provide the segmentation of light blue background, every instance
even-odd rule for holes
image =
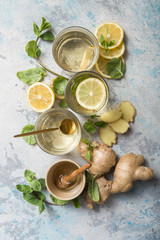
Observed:
[[[160,159],[159,155],[160,149],[159,139],[160,135],[160,86],[159,82],[160,68],[160,5],[156,0],[147,1],[101,0],[92,1],[58,0],[53,1],[49,0],[0,0],[0,72],[1,76],[0,95],[0,119],[1,123],[0,158],[1,167],[0,172],[0,198],[1,202],[0,209],[0,239],[5,240],[90,240],[106,240],[110,239],[115,240],[127,239],[140,240],[160,240],[160,184],[159,179]],[[21,139],[13,139],[13,135],[20,132],[23,126],[29,123],[35,123],[38,114],[31,110],[26,101],[26,92],[27,86],[16,77],[16,72],[37,66],[37,62],[26,55],[24,47],[28,41],[35,38],[32,28],[33,21],[40,25],[43,16],[52,24],[55,35],[64,28],[73,25],[83,26],[94,32],[96,27],[107,20],[119,23],[124,29],[126,50],[125,54],[126,68],[125,76],[120,80],[107,80],[110,91],[110,97],[108,109],[112,109],[118,106],[121,101],[130,100],[137,110],[137,115],[127,134],[118,135],[118,142],[113,148],[119,157],[130,152],[145,155],[145,165],[154,168],[155,174],[153,180],[145,182],[135,182],[132,190],[127,193],[110,196],[103,206],[98,206],[92,211],[88,210],[83,199],[80,199],[81,208],[77,210],[70,204],[60,207],[47,207],[40,217],[37,208],[23,201],[22,196],[16,189],[16,184],[26,183],[23,177],[23,173],[26,168],[36,172],[38,177],[44,177],[49,166],[56,160],[62,158],[45,154],[36,146],[29,146]],[[41,58],[46,65],[59,73],[64,74],[58,66],[54,63],[51,52],[52,43],[39,42],[42,53]],[[86,162],[79,156],[77,149],[63,157],[73,159],[82,165]],[[49,84],[53,75],[49,73],[44,81]],[[82,124],[86,120],[81,117]]]

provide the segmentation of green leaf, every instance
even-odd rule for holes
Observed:
[[[106,126],[106,123],[103,121],[97,121],[93,123],[95,124],[94,125],[98,127],[102,127]]]
[[[91,174],[87,171],[85,171],[86,181],[88,184],[91,180],[92,182],[92,178]]]
[[[48,31],[44,33],[39,36],[41,38],[44,40],[49,41],[53,41],[55,37],[54,38],[54,34],[50,31]]]
[[[40,200],[44,201],[46,199],[45,195],[41,192],[35,192],[36,195]]]
[[[40,30],[38,26],[34,21],[33,23],[33,30],[36,36],[39,36],[40,32]]]
[[[37,46],[36,55],[38,57],[40,57],[41,53],[40,47],[39,49]]]
[[[64,94],[65,87],[67,83],[67,81],[65,77],[61,76],[59,77],[57,77],[53,82],[53,89],[56,94],[63,96]]]
[[[93,119],[101,116],[98,116],[100,115],[94,114],[89,117],[92,119]]]
[[[25,136],[24,135],[23,140],[30,145],[32,145],[36,144],[35,136],[33,135],[29,135],[31,136]],[[23,135],[23,133],[32,132],[34,129],[34,125],[30,124],[26,124],[28,125],[24,126],[21,132]]]
[[[25,48],[26,51],[28,55],[29,56],[33,58],[36,58],[37,44],[37,42],[33,40],[32,40],[28,42]]]
[[[21,192],[26,193],[30,193],[34,191],[27,185],[16,185],[16,189]]]
[[[89,133],[91,133],[95,132],[95,129],[94,124],[93,124],[89,122],[85,122],[83,126],[85,130]]]
[[[78,196],[77,198],[76,198],[72,200],[73,204],[76,208],[80,208],[80,204]]]
[[[42,178],[38,179],[38,180],[41,185],[41,188],[46,188],[46,186],[45,179],[43,178]]]
[[[41,185],[39,181],[37,180],[33,180],[29,183],[30,185],[30,186],[33,190],[38,192],[41,191]]]
[[[90,161],[91,157],[91,152],[89,150],[86,154],[86,157],[87,161]]]
[[[18,72],[17,73],[17,77],[22,81],[27,84],[32,84],[36,82],[41,81],[46,74],[45,68],[44,70],[42,67],[36,67],[34,68],[33,68],[26,70]]]
[[[43,16],[42,18],[42,22],[40,30],[43,31],[46,29],[51,28],[52,27],[50,23],[46,21],[46,20]]]
[[[39,210],[40,215],[44,210],[45,209],[44,205],[42,201],[40,201]]]
[[[114,58],[112,59],[107,63],[106,68],[107,72],[110,77],[114,79],[118,79],[122,77],[124,73],[125,69],[125,65],[121,58]]]
[[[84,76],[77,78],[75,82],[72,83],[71,88],[72,94],[76,95],[74,94],[76,94],[76,90],[79,84],[79,83],[88,78],[89,78],[89,75],[84,75]]]
[[[113,45],[115,42],[115,40],[112,40],[107,42],[108,47]]]
[[[97,200],[98,202],[100,198],[99,195],[99,189],[97,183],[94,181],[90,182],[89,181],[88,188],[88,194],[92,200],[97,202]]]
[[[34,179],[35,175],[35,173],[27,169],[26,171],[25,169],[24,176],[28,182],[30,182]]]
[[[83,138],[81,139],[84,143],[89,144],[91,143],[87,140],[88,139]]]
[[[59,106],[63,108],[68,107],[68,106],[65,99],[63,99],[59,102]]]
[[[40,200],[35,196],[33,192],[31,193],[23,193],[23,199],[33,205],[40,206],[41,202],[41,200]]]
[[[105,40],[103,35],[101,34],[100,38],[100,42],[103,47],[103,45]]]
[[[59,205],[63,205],[69,202],[70,201],[60,200],[51,195],[50,196],[51,200],[56,204]]]

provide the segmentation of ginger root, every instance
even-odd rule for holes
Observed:
[[[132,187],[133,183],[133,181],[140,180],[148,180],[152,178],[154,174],[154,173],[153,169],[147,167],[141,166],[144,161],[144,157],[141,155],[137,155],[133,153],[129,153],[120,158],[120,159],[116,166],[114,173],[114,179],[113,181],[111,193],[113,194],[121,192],[125,192],[129,191]]]
[[[99,129],[99,133],[101,141],[108,146],[112,146],[113,143],[116,143],[116,140],[117,136],[115,132],[113,130],[109,125],[107,125],[104,127]]]
[[[103,204],[108,197],[111,191],[112,181],[108,181],[103,177],[99,177],[101,178],[97,178],[95,181],[97,184],[99,189],[99,193],[100,199],[98,202],[94,202],[89,196],[87,192],[87,189],[85,190],[83,195],[87,203],[87,207],[90,209],[93,209],[94,207],[94,203],[101,204]]]
[[[91,155],[91,161],[92,165],[89,170],[92,175],[97,175],[98,177],[108,172],[109,172],[110,168],[116,164],[116,154],[113,150],[109,148],[104,144],[100,144],[96,141],[95,141],[91,143],[94,146]],[[88,145],[81,140],[78,148],[81,156],[86,160],[86,156]]]

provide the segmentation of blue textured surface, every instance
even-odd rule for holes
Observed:
[[[159,1],[154,0],[150,1],[98,0],[94,1],[58,0],[53,1],[49,0],[0,0],[0,70],[1,74],[0,101],[1,121],[0,160],[1,164],[0,175],[0,198],[1,202],[0,209],[0,239],[11,240],[85,240],[102,240],[106,239],[119,240],[123,239],[144,240],[160,240],[160,174],[159,170],[160,162],[160,145],[159,141],[160,133],[160,8]],[[118,22],[124,29],[126,49],[125,57],[126,65],[126,74],[120,81],[112,80],[107,81],[110,89],[110,95],[109,108],[115,108],[122,100],[130,100],[136,108],[137,114],[135,121],[127,134],[118,136],[118,142],[113,148],[119,157],[129,152],[139,153],[145,155],[145,164],[155,169],[155,176],[152,181],[142,182],[135,182],[132,190],[127,193],[110,196],[103,206],[98,206],[92,211],[88,210],[81,197],[81,207],[78,211],[70,204],[60,207],[46,207],[45,211],[39,217],[38,208],[23,201],[21,194],[15,188],[16,184],[24,182],[23,173],[26,168],[36,172],[39,177],[44,177],[49,166],[56,160],[62,158],[49,155],[43,152],[36,146],[29,146],[21,139],[13,139],[13,135],[21,131],[22,127],[28,123],[34,124],[38,115],[29,108],[25,97],[27,86],[16,78],[16,72],[39,65],[35,61],[27,56],[24,49],[27,42],[34,38],[32,27],[33,20],[40,25],[42,15],[52,23],[54,35],[67,26],[77,25],[85,27],[94,32],[96,26],[106,21]],[[45,64],[61,74],[61,69],[57,67],[52,58],[50,43],[41,42],[42,58]],[[76,150],[64,157],[73,159],[81,164],[85,164]],[[52,75],[48,74],[44,82],[49,83]]]

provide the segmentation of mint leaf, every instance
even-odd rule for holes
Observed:
[[[93,124],[89,122],[85,122],[83,126],[86,131],[91,134],[91,133],[95,132],[95,129],[94,124]]]
[[[33,40],[32,40],[28,42],[25,48],[26,51],[28,55],[29,56],[33,58],[36,58],[37,42]]]
[[[63,96],[64,94],[65,87],[67,83],[67,79],[65,77],[61,76],[59,77],[57,77],[53,82],[53,89],[56,94]]]
[[[94,125],[98,127],[102,127],[106,126],[106,123],[103,121],[97,121],[93,123],[95,124]]]
[[[59,102],[59,106],[63,108],[68,107],[68,106],[65,99],[63,99]]]
[[[106,70],[107,70],[109,76],[114,79],[118,79],[122,77],[124,73],[125,69],[125,65],[121,58],[114,58],[109,61],[108,62],[106,66]]]
[[[89,181],[88,188],[88,194],[92,200],[96,202],[99,201],[100,197],[99,196],[99,189],[97,184],[93,179],[90,183]]]
[[[41,38],[44,40],[49,41],[53,41],[55,37],[54,38],[54,34],[50,31],[48,31],[44,33],[39,36]]]
[[[41,202],[41,200],[40,200],[35,196],[33,192],[31,193],[23,193],[23,199],[33,205],[40,206]]]
[[[77,198],[73,199],[72,202],[73,204],[77,209],[80,208],[80,204],[78,196]]]
[[[44,210],[45,209],[44,205],[42,201],[40,201],[39,210],[40,215]]]
[[[30,145],[32,145],[36,144],[36,141],[34,135],[29,135],[31,136],[25,136],[24,135],[23,140]],[[23,135],[23,133],[32,132],[34,129],[34,125],[30,124],[26,124],[28,125],[24,126],[21,132]]]
[[[41,185],[39,181],[37,180],[33,180],[29,183],[30,185],[30,186],[33,190],[38,192],[41,191]]]
[[[46,199],[46,198],[44,194],[40,192],[37,192],[35,193],[38,198],[43,201]]]
[[[104,37],[101,33],[100,40],[100,42],[102,46],[104,45],[104,41],[105,41]]]
[[[46,188],[45,179],[43,178],[42,178],[38,179],[38,180],[41,185],[42,190],[44,188]]]
[[[37,57],[40,57],[41,53],[41,51],[39,47],[37,47],[36,54]]]
[[[30,182],[34,179],[35,175],[35,173],[27,169],[26,171],[25,169],[24,176],[28,182]]]
[[[32,84],[36,82],[41,81],[46,74],[46,72],[44,68],[40,67],[36,67],[34,68],[33,68],[26,70],[18,72],[17,73],[17,77],[22,81],[27,84]]]
[[[70,201],[60,200],[51,195],[50,196],[51,200],[56,204],[59,205],[63,205],[69,202]]]
[[[90,173],[87,171],[85,171],[86,180],[87,184],[91,181],[92,181],[92,177]]]
[[[91,157],[91,152],[89,150],[86,154],[86,157],[87,161],[90,161]]]
[[[88,139],[83,138],[81,139],[84,143],[89,144],[91,143],[87,140]]]
[[[52,27],[50,23],[46,21],[46,20],[43,16],[42,18],[42,22],[40,30],[43,31],[46,29],[51,28]]]
[[[107,42],[108,47],[113,45],[115,42],[115,40],[112,40]]]
[[[76,95],[74,94],[76,94],[76,90],[79,84],[79,83],[88,78],[89,78],[89,75],[84,75],[84,76],[77,78],[75,82],[72,83],[71,88],[72,94]]]
[[[33,30],[36,36],[38,37],[40,33],[40,30],[38,26],[34,21],[33,23]]]
[[[27,185],[16,185],[16,189],[21,192],[26,193],[30,193],[34,191]]]

